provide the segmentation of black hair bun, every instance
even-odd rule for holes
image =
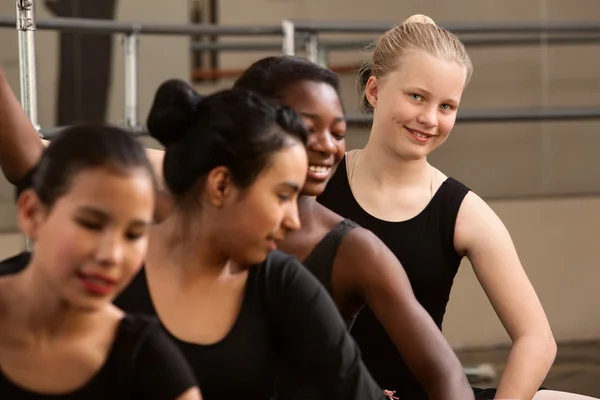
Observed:
[[[195,91],[193,87],[186,82],[175,79],[165,81],[160,85],[156,92],[153,103],[151,107],[147,121],[147,128],[151,136],[157,140],[165,147],[178,141],[183,137],[186,132],[186,128],[192,119],[198,105],[203,97]]]

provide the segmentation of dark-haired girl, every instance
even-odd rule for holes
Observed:
[[[335,305],[319,282],[293,258],[274,249],[286,233],[299,228],[296,199],[306,177],[307,165],[305,146],[307,133],[299,116],[289,108],[272,105],[258,96],[240,91],[224,91],[202,99],[184,82],[168,81],[158,89],[148,121],[148,128],[166,147],[163,172],[165,184],[172,198],[171,210],[163,222],[152,228],[148,257],[143,269],[115,303],[125,310],[158,315],[165,329],[186,355],[197,377],[204,399],[269,399],[274,393],[277,364],[285,358],[326,396],[350,399],[383,399],[384,395],[363,366],[357,348],[347,332]],[[0,141],[19,152],[20,140],[34,142],[34,131],[20,112],[9,116],[11,129],[0,128]],[[25,155],[15,155],[16,162],[5,164],[0,150],[3,171],[11,171],[22,177],[27,168]]]
[[[32,176],[31,186],[18,198],[18,219],[21,229],[34,243],[35,251],[31,257],[19,257],[27,266],[16,273],[0,277],[0,398],[15,400],[64,400],[129,399],[200,400],[193,374],[181,352],[168,338],[154,318],[125,314],[110,303],[139,270],[147,248],[149,227],[154,209],[155,189],[153,173],[142,146],[127,133],[118,129],[98,126],[76,126],[61,133],[45,152]]]

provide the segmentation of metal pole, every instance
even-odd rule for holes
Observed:
[[[28,116],[35,129],[39,132],[39,128],[37,108],[37,86],[35,62],[35,25],[34,4],[33,0],[16,0],[16,25],[18,36],[20,79],[21,105]],[[25,249],[32,252],[33,244],[29,238],[25,235]]]
[[[293,22],[289,20],[282,20],[283,39],[282,48],[284,56],[285,55],[295,56],[295,27]]]
[[[315,64],[319,64],[319,56],[318,35],[315,33],[309,33],[305,45],[307,59]]]
[[[129,33],[124,36],[123,42],[125,58],[125,98],[124,121],[125,126],[134,129],[138,128],[138,58],[138,44],[139,38],[137,33]]]
[[[323,46],[320,46],[318,50],[318,65],[319,65],[326,68],[328,67],[328,60],[329,50]]]
[[[34,0],[16,0],[18,41],[19,53],[21,105],[28,116],[33,126],[39,131],[37,100],[37,86],[36,71],[35,48],[35,40],[34,33],[35,31]]]

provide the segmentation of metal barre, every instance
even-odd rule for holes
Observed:
[[[482,47],[524,45],[549,44],[587,44],[600,42],[600,35],[590,35],[588,36],[565,36],[541,37],[491,38],[466,38],[460,40],[468,47]],[[206,43],[195,41],[191,44],[191,50],[204,51],[281,51],[281,45],[279,42],[266,43]],[[318,43],[323,50],[352,50],[363,49],[374,43],[374,40],[359,40],[357,41],[322,41]],[[296,48],[301,50],[302,46],[297,45]]]
[[[471,110],[458,112],[456,123],[483,123],[506,122],[530,122],[553,121],[595,120],[600,120],[600,107],[596,108],[555,108],[539,108],[504,110]],[[348,114],[345,119],[349,124],[358,125],[370,124],[372,121],[372,115],[368,114]]]
[[[457,123],[475,123],[498,122],[523,122],[546,121],[598,120],[600,120],[600,107],[598,108],[556,108],[534,109],[496,110],[476,110],[460,112],[457,118]],[[346,114],[346,121],[351,124],[357,125],[369,123],[373,120],[371,114]],[[137,136],[149,136],[145,127],[134,127],[117,125],[113,125],[126,130]],[[50,139],[61,131],[67,127],[41,128],[41,134],[46,138]]]
[[[36,28],[43,30],[57,30],[71,32],[117,34],[134,33],[148,35],[175,35],[186,36],[203,35],[236,36],[254,35],[256,36],[283,35],[284,31],[281,25],[265,26],[229,26],[205,24],[148,24],[134,21],[123,22],[95,19],[71,18],[54,18],[35,21]],[[442,26],[456,34],[519,33],[600,33],[600,23],[583,21],[575,23],[571,22],[501,24],[497,23],[475,24],[442,24]],[[395,24],[385,23],[340,22],[293,21],[294,29],[299,32],[316,33],[380,33],[392,28]],[[0,27],[7,27],[14,28],[16,24],[16,18],[0,15]]]
[[[511,34],[518,33],[600,33],[600,22],[556,22],[542,23],[538,22],[522,23],[501,23],[441,24],[439,25],[456,34],[476,34],[507,33]],[[353,22],[331,22],[309,21],[289,21],[294,24],[294,28],[297,32],[320,33],[382,33],[399,24],[397,23],[375,23]]]
[[[35,23],[37,29],[46,30],[57,30],[67,32],[117,34],[171,35],[187,36],[202,35],[237,36],[254,35],[258,36],[265,35],[282,35],[283,32],[281,26],[221,26],[206,24],[149,24],[138,22],[121,22],[106,20],[74,18],[54,18],[47,20],[37,20]],[[0,27],[6,27],[15,28],[16,20],[14,17],[0,16]]]
[[[74,32],[111,34],[120,33],[126,35],[124,40],[126,77],[125,126],[134,129],[138,127],[137,114],[137,44],[139,35],[146,34],[191,36],[196,35],[283,35],[283,51],[288,54],[294,54],[296,49],[296,33],[309,33],[305,45],[310,59],[316,58],[318,54],[316,32],[380,32],[388,29],[395,24],[304,22],[284,20],[280,26],[270,26],[252,27],[232,26],[228,27],[204,24],[173,25],[145,24],[137,22],[121,22],[75,18],[57,18],[50,20],[36,21],[33,14],[33,0],[17,0],[17,19],[0,16],[0,27],[14,27],[18,22],[22,93],[22,103],[33,123],[37,124],[37,92],[35,86],[35,51],[33,33],[35,29],[44,29]],[[600,118],[600,111],[595,109],[562,110],[534,110],[461,112],[457,118],[457,122],[482,122],[596,119]],[[547,33],[552,32],[575,33],[600,33],[600,23],[582,23],[485,24],[447,25],[446,28],[456,33]],[[497,44],[566,43],[598,42],[600,37],[529,38],[495,38],[463,40],[467,44],[485,46]],[[368,123],[372,117],[368,115],[347,115],[348,123]],[[351,45],[338,43],[329,43],[329,49],[340,48]],[[254,48],[263,50],[272,45],[253,44]],[[241,49],[241,44],[229,44],[230,48]],[[29,89],[25,90],[24,83]]]

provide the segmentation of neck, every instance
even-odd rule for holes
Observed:
[[[314,218],[314,209],[318,204],[315,196],[304,195],[300,195],[298,199],[298,206],[299,216],[301,224],[301,228],[299,231],[311,226]]]
[[[4,288],[10,298],[10,308],[8,312],[15,327],[18,327],[18,331],[22,331],[22,335],[19,339],[20,342],[37,342],[46,341],[70,335],[83,329],[88,326],[93,318],[97,316],[97,312],[89,311],[71,306],[47,283],[41,274],[34,258],[24,271],[10,280]]]
[[[355,155],[354,162],[359,164],[355,166],[355,173],[359,171],[379,186],[412,186],[417,185],[423,182],[426,177],[428,180],[431,174],[430,166],[425,157],[417,160],[412,160],[406,159],[400,156],[387,147],[379,146],[372,142],[368,142],[366,146]]]
[[[288,245],[295,242],[296,238],[305,236],[307,232],[311,231],[314,225],[314,221],[315,217],[314,212],[315,207],[319,206],[315,196],[304,195],[300,195],[297,202],[298,206],[298,210],[301,227],[295,231],[287,232],[284,239],[280,244],[280,249],[284,251],[288,250]]]
[[[215,277],[229,271],[234,272],[231,268],[233,264],[226,255],[219,251],[218,243],[214,239],[209,230],[210,225],[197,216],[191,216],[187,213],[175,211],[163,222],[164,240],[168,245],[160,247],[168,249],[168,259],[177,265],[183,283],[192,283],[197,279],[204,279],[208,276]]]

